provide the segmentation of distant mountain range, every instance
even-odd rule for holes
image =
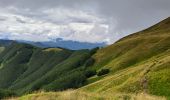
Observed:
[[[44,48],[53,47],[58,47],[65,48],[73,50],[87,49],[91,49],[97,47],[103,47],[107,45],[107,44],[103,42],[104,43],[95,43],[81,42],[69,40],[64,40],[61,38],[57,38],[57,39],[49,41],[41,42],[26,41],[24,40],[17,40],[18,42],[23,43],[27,43],[35,46]],[[5,39],[1,39],[0,42],[1,43],[9,44],[9,43],[13,41],[11,40]]]

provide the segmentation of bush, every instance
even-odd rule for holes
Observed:
[[[104,69],[100,70],[97,74],[97,76],[101,76],[109,73],[111,71],[108,69]]]
[[[89,78],[97,74],[96,70],[88,70],[85,72],[85,76],[88,78]]]
[[[85,66],[86,67],[88,67],[93,65],[95,61],[93,58],[90,58],[86,61]]]

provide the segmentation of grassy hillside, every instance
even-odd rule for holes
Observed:
[[[13,42],[11,45],[7,46],[1,46],[0,61],[0,88],[2,89],[6,89],[14,91],[19,95],[26,93],[43,89],[43,90],[50,91],[64,90],[70,88],[77,88],[85,84],[86,77],[84,73],[86,69],[84,66],[87,60],[92,56],[92,52],[89,50],[80,50],[74,51],[65,49],[57,48],[48,48],[44,49],[32,46],[28,44],[24,44]]]
[[[105,68],[106,68],[110,69],[110,73],[107,75],[98,77],[98,76],[93,77],[88,79],[89,83],[87,86],[81,88],[81,90],[84,90],[89,92],[108,93],[118,91],[116,92],[134,93],[138,93],[142,91],[143,91],[150,94],[169,97],[170,95],[169,86],[170,88],[170,33],[170,18],[169,18],[145,30],[128,36],[105,48],[100,49],[93,57],[96,61],[95,65],[90,68],[99,70]]]
[[[73,90],[66,90],[68,91],[60,92],[40,92],[27,95],[23,96],[19,98],[15,98],[7,99],[8,100],[166,100],[165,98],[161,97],[159,97],[155,96],[142,93],[134,95],[135,94],[130,94],[114,93],[115,94],[111,93],[104,94],[100,93],[89,93],[81,91]]]

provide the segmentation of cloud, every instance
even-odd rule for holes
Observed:
[[[60,38],[71,40],[86,42],[93,42],[91,43],[98,42],[106,42],[104,38],[107,33],[108,28],[106,23],[105,25],[105,19],[103,19],[99,17],[93,15],[79,10],[68,9],[62,8],[56,8],[50,9],[40,10],[38,14],[33,14],[35,12],[29,12],[29,10],[22,9],[24,10],[21,11],[26,11],[27,15],[20,13],[20,9],[13,7],[9,7],[9,8],[4,10],[3,13],[1,10],[0,15],[1,22],[0,25],[0,33],[3,33],[6,38],[13,39],[21,40],[22,39],[26,40],[39,41],[47,41],[51,39]],[[103,33],[99,35],[99,31],[96,30],[99,30]],[[26,16],[32,14],[33,16]],[[4,34],[9,34],[7,35]]]
[[[78,23],[70,23],[72,24],[68,24],[70,25],[66,27],[68,28],[62,30],[61,33],[61,37],[67,39],[65,40],[69,40],[73,39],[77,41],[92,42],[92,43],[99,42],[109,42],[105,40],[107,39],[105,38],[109,37],[107,36],[108,34],[108,26],[104,24],[88,24],[80,23],[82,24]]]
[[[61,38],[69,40],[73,40],[87,42],[106,42],[110,44],[119,39],[131,33],[137,32],[150,26],[170,16],[170,0],[0,0],[0,37],[4,37],[14,39],[21,39],[37,41],[47,41],[51,39],[57,38]]]

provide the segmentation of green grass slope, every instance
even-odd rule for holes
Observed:
[[[165,98],[151,95],[146,94],[142,93],[136,95],[132,94],[128,94],[114,93],[115,94],[111,93],[104,94],[102,93],[89,93],[81,91],[73,90],[66,90],[68,91],[58,92],[40,92],[27,95],[17,98],[13,98],[7,99],[5,100],[166,100]]]
[[[95,66],[91,66],[92,69],[96,69],[99,70],[105,68],[106,68],[110,69],[110,73],[107,75],[98,77],[98,76],[93,77],[88,79],[89,83],[92,83],[86,86],[81,88],[81,90],[83,90],[93,92],[102,92],[107,93],[114,92],[137,93],[142,91],[155,95],[164,96],[169,97],[170,95],[169,86],[170,88],[170,32],[170,18],[167,18],[167,19],[145,30],[128,36],[121,39],[112,45],[109,46],[105,48],[100,49],[93,57],[96,61],[94,65]]]
[[[14,91],[18,94],[31,93],[29,92],[40,90],[42,89],[47,91],[51,91],[64,90],[70,88],[77,88],[83,85],[86,79],[86,78],[84,73],[86,69],[84,66],[85,62],[92,56],[92,52],[89,50],[80,50],[74,51],[65,49],[57,48],[48,48],[44,49],[36,47],[26,44],[22,44],[14,42],[10,44],[12,45],[6,46],[1,45],[0,62],[0,88],[3,89],[13,90]]]

